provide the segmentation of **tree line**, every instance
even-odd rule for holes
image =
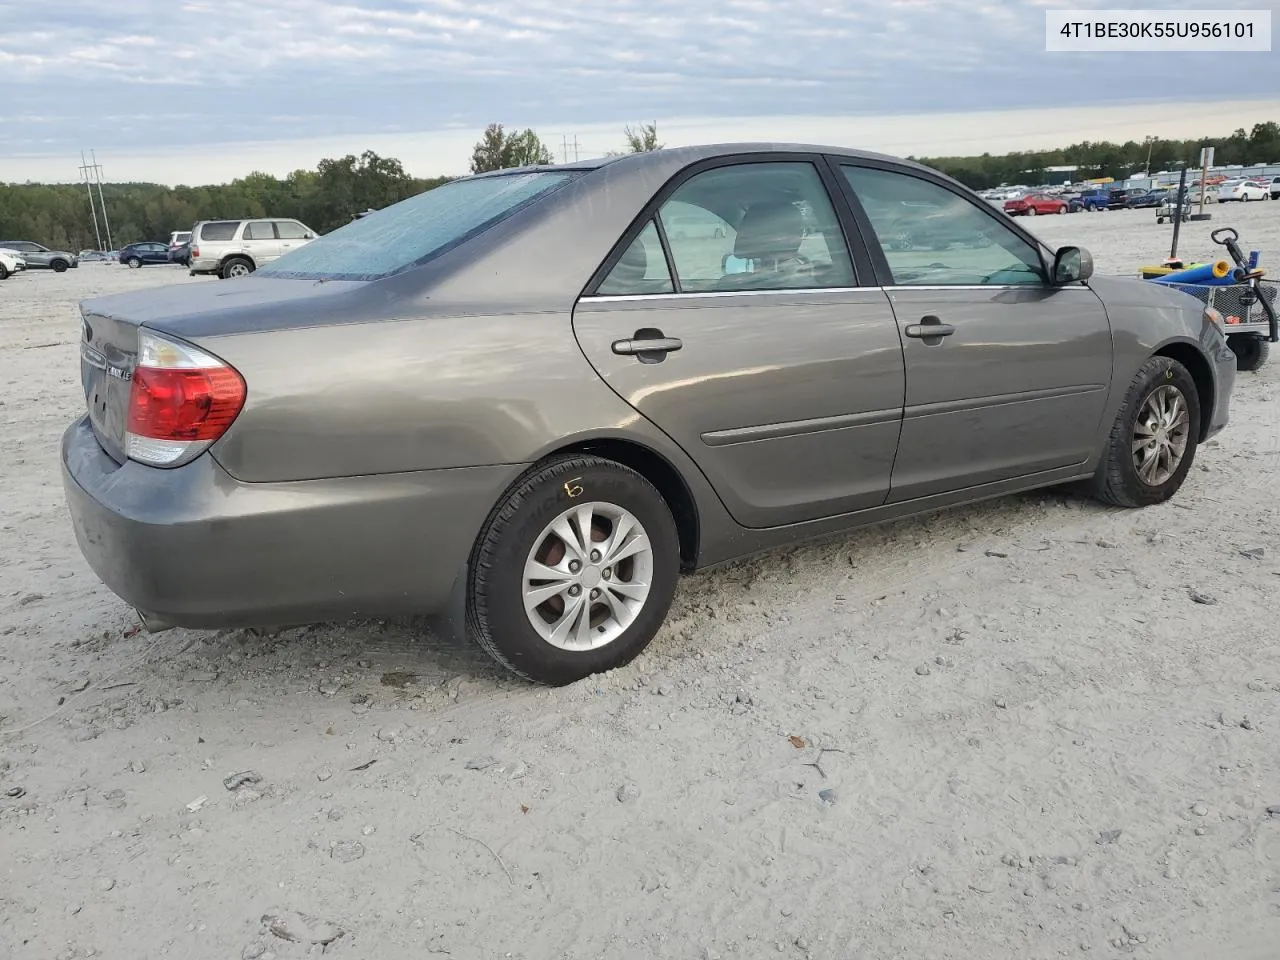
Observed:
[[[141,240],[167,240],[170,231],[187,229],[201,219],[275,216],[296,218],[323,233],[345,224],[361,211],[383,207],[448,182],[452,177],[420,178],[409,175],[399,160],[367,152],[321,161],[314,170],[298,170],[281,179],[258,171],[225,184],[171,187],[147,183],[110,183],[101,187],[115,247]],[[1140,170],[1173,169],[1179,161],[1195,166],[1202,146],[1215,146],[1215,164],[1254,164],[1280,161],[1280,123],[1264,122],[1226,137],[1189,140],[1148,139],[1121,143],[1085,142],[1054,150],[962,157],[914,158],[976,189],[1030,181],[1050,166],[1078,165],[1078,177],[1126,177]],[[98,247],[84,184],[0,184],[0,238],[33,240],[52,247],[74,251]],[[470,165],[472,174],[554,161],[553,153],[531,128],[510,132],[501,124],[490,124],[475,145]],[[623,154],[662,149],[655,123],[624,130]]]
[[[1214,165],[1242,165],[1280,163],[1280,124],[1271,121],[1254,124],[1248,133],[1241,127],[1227,137],[1172,140],[1148,137],[1141,141],[1130,140],[1123,143],[1087,141],[1052,150],[960,157],[913,158],[958,180],[971,188],[980,190],[1002,185],[1035,182],[1049,166],[1079,166],[1073,177],[1079,179],[1110,177],[1120,180],[1143,171],[1176,170],[1179,163],[1198,168],[1201,147],[1215,147]]]

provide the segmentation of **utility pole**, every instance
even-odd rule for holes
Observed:
[[[102,189],[102,169],[96,160],[96,152],[91,149],[90,154],[93,161],[92,166],[95,172],[97,179],[99,198],[103,219],[103,224],[107,239],[108,249],[114,249]]]
[[[95,235],[98,249],[102,250],[102,237],[98,222],[96,207],[89,175],[89,166],[85,159],[83,150],[81,154],[82,163],[79,168],[82,179],[85,184],[88,195],[95,231]]]

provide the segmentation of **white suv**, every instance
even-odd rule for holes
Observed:
[[[259,267],[316,238],[317,233],[296,219],[256,219],[201,221],[194,226],[191,237],[190,274],[216,274],[224,279],[247,275]]]

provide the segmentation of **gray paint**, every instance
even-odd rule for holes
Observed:
[[[108,586],[131,603],[180,625],[216,626],[439,610],[453,591],[487,513],[526,467],[561,448],[622,441],[654,453],[679,475],[695,503],[700,568],[785,543],[1092,474],[1132,373],[1158,348],[1176,351],[1201,379],[1211,410],[1205,436],[1225,426],[1235,360],[1196,300],[1155,285],[1102,277],[1070,288],[911,289],[865,285],[841,290],[612,298],[582,297],[584,287],[657,190],[693,162],[755,151],[816,152],[893,164],[972,196],[935,172],[875,155],[813,147],[732,145],[663,151],[605,162],[553,195],[427,264],[375,282],[322,282],[257,276],[87,300],[81,307],[93,333],[82,369],[95,414],[70,426],[63,439],[64,481],[80,547]],[[169,471],[119,461],[127,389],[104,390],[90,360],[94,352],[128,368],[140,324],[190,341],[237,367],[248,384],[247,405],[225,436],[197,461]],[[684,344],[657,364],[613,353],[611,343],[653,326]],[[935,344],[901,335],[927,313],[957,329]],[[884,263],[878,247],[854,252],[864,264]]]

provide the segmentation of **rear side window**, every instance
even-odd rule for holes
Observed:
[[[199,231],[201,241],[228,241],[233,239],[240,221],[217,221],[203,224]]]
[[[451,182],[353,221],[282,256],[259,270],[257,274],[304,279],[373,280],[419,265],[483,231],[573,179],[577,173],[547,171],[484,177]]]
[[[244,239],[249,240],[263,240],[276,239],[272,223],[268,221],[258,221],[247,223],[244,233]]]
[[[600,295],[637,295],[673,292],[673,284],[668,266],[654,222],[650,220],[627,249],[596,291]]]

